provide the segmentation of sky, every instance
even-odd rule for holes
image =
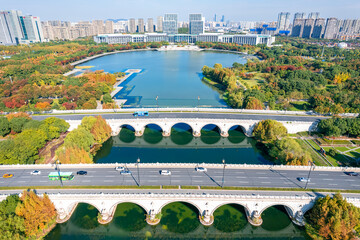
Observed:
[[[162,16],[166,13],[179,13],[179,21],[188,21],[188,13],[202,13],[207,20],[212,20],[215,14],[219,16],[225,15],[225,20],[238,21],[276,21],[278,13],[284,11],[292,13],[291,18],[295,12],[320,12],[320,16],[325,18],[330,17],[336,17],[342,19],[353,19],[360,18],[360,0],[95,0],[0,0],[0,10],[21,10],[23,14],[27,14],[40,17],[41,21],[50,20],[57,20],[70,21],[74,22],[84,20],[92,20],[96,19],[103,20],[109,19],[152,18],[156,19],[157,16]]]

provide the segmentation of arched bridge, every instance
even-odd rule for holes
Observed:
[[[199,219],[202,224],[207,225],[211,225],[214,220],[213,213],[220,207],[226,204],[237,204],[244,207],[248,220],[253,226],[260,226],[262,223],[261,213],[271,206],[280,205],[284,206],[289,216],[296,225],[304,225],[304,213],[313,207],[317,197],[314,195],[305,195],[300,193],[299,195],[284,195],[274,192],[271,194],[248,194],[239,192],[233,193],[217,191],[215,192],[184,192],[172,190],[162,192],[147,192],[143,191],[138,193],[134,192],[114,193],[62,194],[47,194],[54,204],[58,213],[57,222],[61,223],[69,219],[79,203],[86,203],[95,207],[101,215],[99,222],[103,224],[109,223],[112,219],[118,204],[128,202],[136,204],[142,207],[147,213],[146,221],[150,224],[154,225],[160,222],[162,208],[167,205],[174,202],[185,202],[192,205],[198,209]],[[346,198],[349,202],[360,208],[360,198]],[[5,199],[7,195],[1,195],[0,201]]]
[[[149,117],[139,118],[129,117],[131,118],[110,119],[106,119],[107,123],[112,127],[112,136],[118,135],[123,126],[131,126],[135,131],[135,136],[142,136],[146,127],[152,124],[156,125],[161,129],[163,136],[170,136],[171,130],[175,125],[180,123],[187,124],[191,129],[194,136],[199,137],[203,128],[208,125],[213,125],[217,126],[222,137],[228,137],[228,131],[234,127],[240,127],[247,136],[251,136],[255,125],[261,120],[239,119],[229,119],[207,118],[153,118]],[[289,133],[295,133],[303,131],[312,131],[315,127],[316,129],[317,121],[280,121],[287,129]],[[81,124],[81,120],[66,120],[70,125],[70,131],[76,128]]]

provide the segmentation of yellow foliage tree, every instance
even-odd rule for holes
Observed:
[[[89,164],[93,163],[92,157],[90,153],[85,150],[81,148],[81,149],[75,146],[71,147],[68,147],[59,149],[56,153],[58,158],[61,163],[66,164],[82,163]]]
[[[344,82],[350,78],[350,74],[348,73],[339,73],[341,74],[336,74],[334,78],[334,83],[337,84],[342,84],[340,83]]]

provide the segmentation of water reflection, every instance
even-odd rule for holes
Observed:
[[[183,123],[177,123],[179,124],[175,124],[171,129],[171,134],[170,138],[172,141],[174,143],[178,145],[185,145],[189,143],[190,143],[193,138],[193,131],[191,127],[187,124]]]
[[[214,144],[218,142],[221,138],[220,134],[220,130],[218,126],[211,124],[207,124],[209,125],[205,125],[201,130],[201,135],[200,139],[203,140],[201,141],[207,144]]]
[[[214,213],[214,223],[211,227],[206,227],[200,224],[198,217],[199,212],[196,207],[186,203],[180,202],[176,202],[164,206],[162,210],[162,218],[160,224],[153,226],[148,225],[145,221],[145,211],[138,205],[131,203],[122,203],[118,205],[114,215],[113,221],[106,225],[102,225],[97,222],[98,211],[93,207],[87,204],[79,204],[69,221],[57,225],[46,238],[50,240],[67,239],[83,240],[92,239],[155,239],[241,239],[245,240],[252,239],[259,239],[263,240],[268,239],[277,240],[284,239],[303,240],[308,239],[303,229],[294,225],[284,211],[286,209],[277,206],[268,208],[262,215],[264,222],[262,226],[258,227],[251,226],[247,221],[243,206],[230,204],[219,207]]]
[[[162,133],[162,128],[155,124],[148,124],[145,128],[143,137],[146,142],[150,144],[156,144],[160,142],[163,138]]]

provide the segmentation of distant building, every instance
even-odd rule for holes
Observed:
[[[128,32],[133,33],[135,33],[137,29],[136,26],[135,20],[136,19],[133,18],[129,19],[128,30]]]
[[[199,34],[204,33],[205,24],[205,20],[202,16],[202,14],[190,14],[189,17],[189,33],[192,34]]]
[[[20,16],[20,25],[22,29],[24,37],[21,41],[21,43],[27,43],[42,42],[45,40],[43,34],[41,23],[39,17],[29,16]]]
[[[324,18],[319,18],[315,20],[314,28],[313,29],[312,38],[323,38],[324,33],[325,29],[326,23]]]
[[[297,19],[304,19],[305,17],[305,13],[303,12],[298,12],[294,14],[294,21]]]
[[[326,24],[325,32],[324,33],[324,37],[322,38],[329,39],[333,39],[335,38],[337,33],[338,33],[339,27],[338,23],[339,23],[338,19],[336,18],[328,18]]]
[[[112,21],[105,21],[105,25],[104,29],[105,27],[104,31],[106,34],[110,34],[114,33],[114,22]]]
[[[164,33],[173,34],[177,34],[178,32],[178,15],[176,14],[165,14],[163,24],[163,31]]]
[[[282,12],[280,13],[279,13],[278,17],[278,21],[277,28],[279,31],[284,30],[289,30],[290,28],[290,13],[288,12]]]
[[[154,23],[153,18],[148,18],[147,21],[147,32],[151,33],[154,32]]]
[[[104,25],[104,21],[102,20],[93,20],[92,22],[94,29],[95,33],[97,34],[101,34],[105,33]]]
[[[293,25],[292,32],[291,36],[296,37],[302,37],[305,23],[305,19],[301,18],[297,19],[294,19]]]
[[[145,27],[144,20],[143,18],[139,18],[138,21],[138,27],[137,32],[140,33],[144,33],[145,31]]]
[[[314,19],[315,20],[319,18],[320,17],[320,13],[318,12],[311,12],[310,14],[309,12],[308,19]]]
[[[198,41],[203,42],[216,42],[233,43],[251,45],[264,44],[269,46],[275,41],[275,37],[268,35],[257,35],[253,34],[245,35],[229,35],[218,33],[191,34],[182,34],[150,33],[144,34],[137,34],[133,35],[127,34],[107,34],[99,35],[94,37],[94,41],[98,43],[102,43],[115,44],[117,43],[126,44],[130,42],[158,42],[165,41],[177,43],[182,42],[194,43]]]
[[[311,18],[307,19],[305,19],[305,22],[302,35],[302,38],[311,38],[312,36],[315,20]]]
[[[11,10],[9,11],[4,11],[0,12],[0,44],[5,45],[12,45],[19,44],[21,39],[24,37],[21,26],[20,25],[20,17],[23,13],[21,11]]]
[[[158,32],[162,32],[163,30],[163,16],[158,16],[157,19],[156,31]]]

